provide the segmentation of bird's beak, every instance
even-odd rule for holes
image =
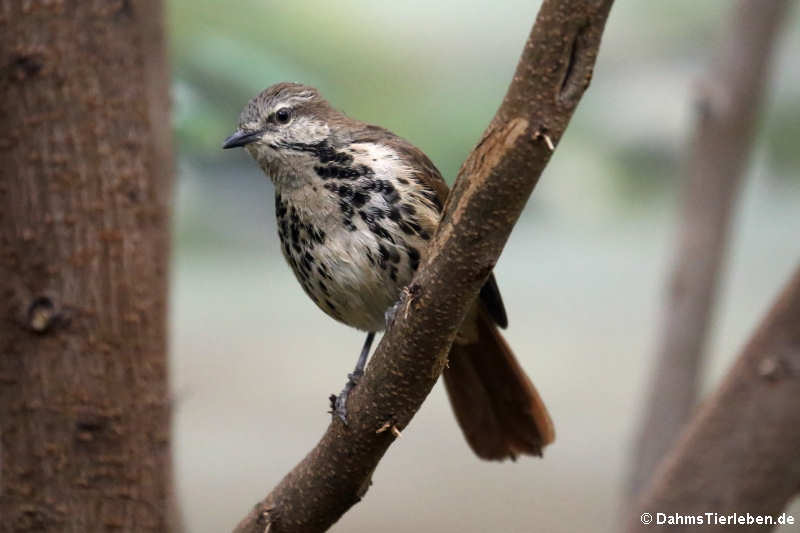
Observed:
[[[237,130],[224,141],[222,145],[223,149],[235,148],[236,147],[241,147],[256,141],[260,138],[263,132],[262,131],[248,132]]]

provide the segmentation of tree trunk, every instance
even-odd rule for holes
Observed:
[[[170,488],[169,423],[166,351],[166,305],[171,157],[167,76],[160,1],[78,2],[0,0],[0,248],[0,531],[84,532],[114,530],[145,532],[166,530]]]
[[[676,439],[696,404],[704,350],[728,240],[728,235],[741,181],[752,146],[759,112],[766,88],[772,52],[788,6],[786,0],[741,0],[735,5],[727,33],[716,53],[716,59],[703,79],[695,106],[697,114],[680,210],[678,237],[669,284],[656,363],[650,382],[628,481],[628,499],[632,502],[647,484],[655,467]]]

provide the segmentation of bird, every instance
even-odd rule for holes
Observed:
[[[417,147],[386,129],[356,120],[333,107],[314,87],[297,83],[284,82],[272,85],[251,99],[241,112],[235,132],[222,143],[223,150],[243,146],[274,185],[277,228],[283,254],[303,290],[319,308],[335,320],[368,333],[356,365],[340,395],[331,397],[332,412],[346,424],[346,398],[363,374],[375,334],[384,330],[402,293],[425,258],[429,242],[438,224],[448,192],[447,184],[431,160]],[[499,331],[509,322],[493,272],[484,284],[449,353],[442,377],[456,418],[471,449],[483,460],[515,459],[522,454],[541,456],[543,448],[555,439],[553,421],[535,388]]]

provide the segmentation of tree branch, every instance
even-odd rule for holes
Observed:
[[[335,419],[315,448],[243,520],[234,531],[241,533],[325,531],[365,494],[373,472],[398,431],[405,428],[431,390],[447,362],[447,354],[465,314],[492,269],[529,196],[591,78],[602,32],[613,0],[546,0],[542,6],[502,105],[460,171],[427,256],[403,297],[393,326],[386,332],[362,380],[348,399],[348,427]]]
[[[787,4],[786,0],[741,0],[735,8],[727,35],[717,53],[717,60],[699,86],[696,104],[696,128],[690,146],[691,151],[679,217],[680,225],[664,315],[656,365],[648,388],[649,394],[643,415],[629,481],[629,497],[633,498],[649,480],[653,470],[681,430],[697,401],[698,377],[727,241],[732,211],[751,149],[759,110],[767,80],[771,53]]]
[[[642,511],[702,515],[706,512],[773,515],[780,512],[792,496],[800,491],[800,354],[800,267],[793,277],[755,333],[715,394],[702,406],[673,450],[658,467],[652,484],[642,499],[635,514],[630,517],[627,532],[648,531],[652,526],[642,525],[638,517]],[[704,525],[671,528],[677,531],[700,531]]]

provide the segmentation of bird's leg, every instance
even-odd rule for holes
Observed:
[[[375,334],[374,332],[369,332],[367,336],[356,364],[354,371],[348,375],[347,383],[341,393],[337,396],[331,396],[332,410],[332,414],[339,417],[346,426],[347,422],[346,418],[347,414],[346,404],[349,393],[356,385],[364,373],[364,370]]]

